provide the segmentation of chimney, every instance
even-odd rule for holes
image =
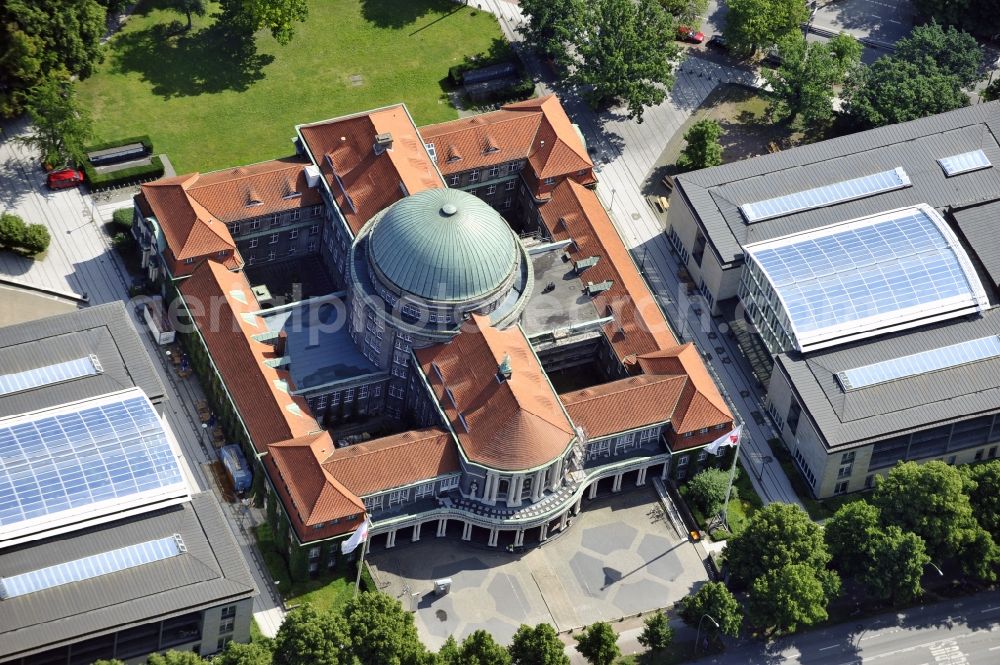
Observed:
[[[287,333],[282,329],[274,340],[274,353],[279,359],[285,355],[287,339]]]
[[[390,132],[378,133],[375,138],[374,152],[377,156],[388,150],[392,150],[393,139]]]
[[[505,353],[504,357],[498,367],[497,376],[497,380],[501,383],[511,378],[512,372],[511,359],[509,353]]]

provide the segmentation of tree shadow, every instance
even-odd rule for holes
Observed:
[[[463,5],[449,0],[362,0],[362,16],[377,27],[398,29],[411,24],[428,14],[441,13],[448,15],[461,11]],[[474,0],[470,4],[475,5]]]
[[[235,35],[223,26],[216,24],[197,31],[185,32],[178,21],[167,24],[158,24],[144,30],[119,35],[113,44],[112,68],[118,73],[138,72],[151,85],[153,94],[166,98],[189,96],[226,91],[244,91],[265,76],[263,69],[274,60],[274,55],[258,53],[253,39]]]

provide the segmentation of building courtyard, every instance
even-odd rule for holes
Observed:
[[[427,539],[392,550],[374,552],[368,559],[381,591],[400,600],[404,608],[412,610],[423,643],[437,650],[450,634],[459,640],[479,629],[488,630],[500,643],[507,643],[520,624],[550,623],[561,632],[598,621],[610,621],[672,604],[696,589],[706,578],[705,568],[693,544],[677,535],[664,517],[652,488],[605,496],[586,501],[574,527],[539,547],[513,553],[504,548],[487,548],[485,543],[457,547],[452,539]],[[451,593],[436,596],[433,582],[445,578],[452,578]]]

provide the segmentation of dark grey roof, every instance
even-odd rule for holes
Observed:
[[[133,568],[0,601],[0,662],[129,627],[253,596],[256,592],[253,580],[216,499],[209,493],[195,495],[191,502],[98,527],[6,550],[0,560],[0,577],[10,576],[179,533],[187,551],[177,556]]]
[[[96,355],[103,369],[102,373],[0,397],[0,418],[85,399],[135,386],[141,388],[155,406],[163,402],[165,390],[122,302],[114,302],[7,327],[0,329],[0,374],[14,373],[84,357],[90,354]]]
[[[1000,201],[952,212],[959,229],[978,258],[995,286],[1000,286],[1000,221]]]
[[[788,377],[800,399],[803,410],[807,411],[830,447],[874,440],[932,425],[1000,411],[1000,357],[848,391],[842,389],[836,378],[838,372],[1000,333],[1000,308],[994,308],[969,321],[947,322],[809,354],[779,354],[774,368]]]
[[[687,198],[725,265],[741,257],[741,246],[918,203],[926,203],[936,208],[968,206],[1000,198],[1000,102],[991,102],[897,125],[884,127],[678,176],[675,180],[679,194]],[[910,187],[828,207],[814,209],[747,225],[737,206],[884,171],[901,166],[913,181]],[[971,151],[982,148],[994,167],[946,179],[936,159]],[[996,242],[992,235],[981,241]]]

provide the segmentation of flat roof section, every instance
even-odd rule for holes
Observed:
[[[0,561],[0,577],[6,580],[62,564],[166,539],[184,544],[176,554],[134,566],[0,600],[0,661],[28,658],[49,649],[135,626],[251,597],[256,594],[253,580],[216,499],[209,493],[195,494],[189,502],[73,532],[60,537],[23,544],[3,551]]]
[[[922,204],[745,247],[751,266],[763,273],[780,302],[778,306],[789,323],[796,350],[807,351],[885,332],[986,309],[990,303],[972,264],[953,232],[933,208]],[[760,301],[757,306],[766,311],[771,306]]]
[[[362,354],[350,336],[348,314],[341,293],[304,302],[276,310],[266,310],[260,313],[271,333],[284,332],[286,336],[285,356],[291,361],[285,367],[291,376],[296,392],[308,391],[324,385],[378,373],[382,371]]]
[[[0,329],[0,375],[12,375],[36,371],[40,368],[94,356],[101,370],[62,381],[47,382],[31,387],[23,385],[19,390],[0,396],[0,418],[16,415],[110,393],[134,386],[140,388],[156,406],[163,401],[165,390],[132,322],[122,302],[114,302],[6,327]]]
[[[141,390],[133,388],[126,391],[0,420],[0,548],[82,528],[96,523],[190,499],[189,489],[156,411]]]
[[[547,248],[529,248],[529,256],[533,264],[535,279],[535,287],[522,315],[522,325],[529,338],[544,333],[560,330],[566,330],[599,320],[591,297],[585,293],[583,281],[576,271],[573,261],[564,258],[567,243],[553,243]]]
[[[865,443],[942,423],[1000,412],[1000,356],[984,357],[971,362],[956,362],[946,367],[925,366],[927,371],[905,371],[891,379],[848,390],[841,382],[837,374],[889,362],[907,366],[916,354],[937,354],[957,345],[1000,335],[1000,308],[993,308],[957,326],[954,321],[946,321],[803,355],[798,353],[778,354],[774,370],[787,376],[803,408],[817,425],[823,438],[831,448],[856,443]]]

